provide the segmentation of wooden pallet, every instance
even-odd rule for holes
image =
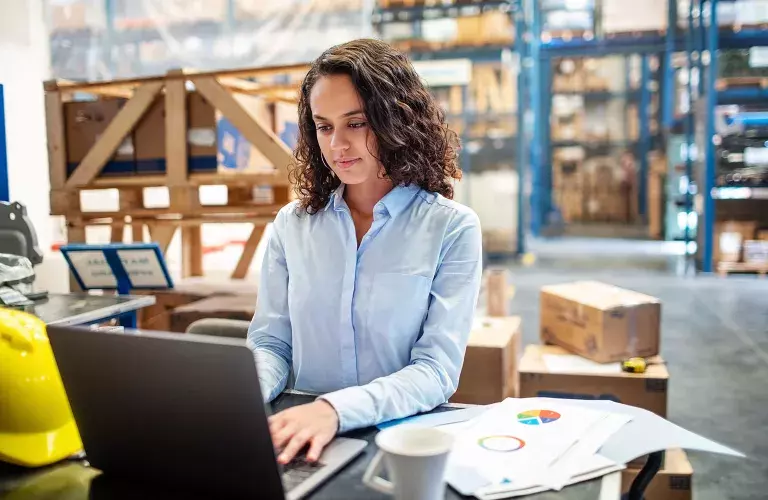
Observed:
[[[725,78],[718,78],[715,84],[716,90],[723,90],[735,88],[759,88],[763,89],[768,88],[768,77],[729,77]]]
[[[736,262],[719,262],[717,265],[717,272],[722,278],[732,273],[754,273],[758,274],[760,278],[764,278],[768,272],[768,264],[764,264]]]
[[[272,83],[276,75],[295,83],[307,70],[306,64],[208,72],[175,70],[161,76],[101,82],[48,81],[44,83],[51,190],[50,195],[51,215],[65,216],[68,242],[86,242],[85,227],[95,225],[110,225],[113,242],[121,241],[124,227],[130,225],[134,241],[141,241],[145,225],[152,239],[165,250],[178,228],[182,235],[182,276],[203,276],[202,259],[201,223],[246,222],[255,224],[241,258],[232,274],[232,278],[244,278],[266,225],[272,221],[277,210],[292,198],[287,168],[291,160],[291,149],[275,134],[274,123],[266,124],[256,119],[238,100],[237,93],[257,96],[267,102],[295,102],[297,84]],[[188,171],[187,121],[188,115],[187,83],[193,84],[196,91],[235,127],[275,168],[263,172],[192,173]],[[133,134],[139,122],[158,99],[164,99],[165,172],[153,175],[127,175],[103,176],[102,171],[126,137]],[[99,100],[118,97],[127,100],[75,168],[68,173],[64,106],[75,92],[90,94]],[[119,190],[119,209],[111,212],[87,212],[81,205],[82,191],[114,188]],[[207,206],[200,203],[198,188],[203,185],[226,185],[228,192],[227,206]],[[170,203],[166,208],[146,208],[143,203],[142,194],[144,187],[163,186],[168,187]],[[270,186],[273,198],[267,203],[252,202],[251,189],[255,186]]]

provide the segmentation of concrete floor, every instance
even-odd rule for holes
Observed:
[[[676,275],[682,268],[674,254],[680,249],[653,242],[636,242],[581,239],[577,240],[533,242],[530,247],[538,259],[531,267],[506,263],[510,271],[510,281],[516,291],[510,305],[511,313],[523,316],[523,344],[538,343],[539,290],[542,285],[581,279],[596,279],[658,297],[662,300],[662,352],[670,372],[669,419],[688,429],[735,448],[749,455],[746,460],[696,452],[687,453],[694,467],[694,496],[695,500],[768,499],[768,279],[759,280],[752,276],[721,278],[714,276],[680,277]]]

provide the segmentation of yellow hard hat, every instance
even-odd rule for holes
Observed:
[[[83,447],[48,339],[45,323],[36,317],[23,312],[6,308],[0,308],[0,461],[31,467],[46,465],[59,461],[81,451]]]

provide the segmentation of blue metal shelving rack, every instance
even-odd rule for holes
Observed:
[[[624,98],[638,102],[638,115],[640,123],[640,134],[637,142],[618,141],[604,146],[633,147],[639,160],[639,172],[638,207],[641,214],[645,214],[648,164],[648,155],[656,138],[651,135],[649,109],[652,96],[651,83],[654,75],[650,68],[649,56],[656,55],[660,57],[660,104],[659,108],[661,129],[666,131],[672,124],[672,98],[674,90],[674,74],[671,64],[672,54],[682,46],[682,37],[677,28],[677,1],[669,1],[668,18],[668,28],[665,34],[644,33],[597,38],[593,37],[551,38],[542,39],[542,19],[540,1],[530,0],[525,4],[532,11],[528,19],[528,55],[532,68],[530,72],[531,102],[533,136],[530,155],[532,184],[530,224],[532,234],[540,235],[547,225],[553,207],[552,194],[551,151],[553,147],[578,144],[572,141],[566,144],[550,141],[549,118],[551,107],[551,62],[553,58],[576,57],[595,57],[638,54],[641,58],[641,79],[639,89],[631,90],[628,85],[624,93],[604,93],[586,92],[578,93],[588,99]],[[523,88],[518,93],[522,96]]]
[[[372,17],[372,24],[377,28],[389,22],[411,22],[415,38],[421,35],[422,21],[444,18],[456,18],[465,15],[474,15],[494,11],[508,12],[512,17],[515,25],[515,33],[523,33],[525,24],[523,0],[478,0],[470,3],[461,3],[446,5],[430,5],[400,6],[384,8],[376,7]],[[470,59],[473,63],[494,62],[504,61],[504,51],[511,51],[518,54],[522,62],[527,45],[517,37],[513,44],[493,44],[473,47],[465,46],[445,47],[437,50],[414,48],[408,55],[414,60]],[[515,254],[520,257],[525,251],[525,178],[526,162],[524,137],[525,121],[523,111],[526,94],[518,93],[518,112],[497,114],[494,118],[516,120],[517,128],[517,136],[513,139],[516,147],[515,161],[518,174],[517,229]],[[526,76],[522,70],[522,63],[517,78],[518,92],[524,89]],[[467,123],[484,118],[480,115],[470,115],[465,111],[460,117]],[[462,170],[470,171],[469,158],[465,153],[461,161]],[[461,142],[466,142],[468,138],[464,135]],[[466,101],[466,88],[463,99]]]
[[[690,111],[686,117],[686,139],[689,147],[695,144],[697,135],[702,138],[702,143],[696,145],[701,154],[696,160],[703,168],[701,185],[698,190],[702,198],[702,217],[699,224],[701,233],[700,269],[705,272],[713,272],[715,208],[715,198],[743,199],[768,197],[766,191],[734,188],[715,188],[716,168],[716,145],[718,138],[715,127],[715,107],[719,104],[768,103],[768,89],[737,89],[717,90],[716,83],[718,76],[718,50],[768,46],[768,32],[755,28],[741,28],[737,30],[719,26],[717,16],[718,4],[734,0],[700,0],[691,2],[688,14],[688,40],[686,46],[689,64],[698,68],[700,76],[698,89],[690,89],[698,103],[690,105]],[[703,126],[703,135],[696,133],[696,124]],[[692,167],[693,159],[688,158],[686,165],[688,172]],[[696,116],[697,107],[703,111],[701,116]]]

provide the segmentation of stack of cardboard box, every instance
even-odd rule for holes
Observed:
[[[666,418],[669,375],[664,360],[659,356],[661,304],[659,300],[650,296],[595,281],[582,281],[542,287],[540,298],[540,334],[543,344],[527,346],[519,366],[519,397],[556,397],[572,399],[602,399],[615,401],[648,410]],[[650,487],[655,493],[648,498],[690,499],[692,470],[682,450],[674,450],[666,454],[663,468]],[[630,373],[622,370],[620,362],[632,357],[645,357],[648,365],[644,373]],[[623,476],[625,492],[643,464],[641,459],[630,464]]]

